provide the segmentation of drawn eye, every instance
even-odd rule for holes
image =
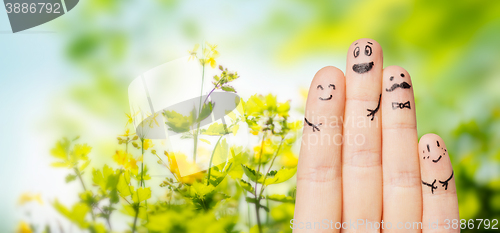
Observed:
[[[335,85],[333,84],[329,84],[328,88],[329,87],[332,87],[334,91],[335,89]]]
[[[372,53],[372,48],[368,45],[366,45],[365,50],[365,55],[370,56]]]
[[[318,85],[317,88],[318,89],[324,90],[323,89],[322,85]]]
[[[394,77],[395,76],[391,76],[390,79],[390,81],[393,81]]]
[[[357,58],[358,57],[360,52],[360,48],[358,47],[356,47],[353,52],[355,58]]]

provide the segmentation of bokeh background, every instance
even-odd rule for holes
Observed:
[[[237,71],[242,77],[233,84],[244,99],[255,93],[262,94],[273,93],[282,101],[290,100],[294,110],[299,116],[303,108],[304,93],[316,71],[327,65],[334,65],[345,71],[346,51],[353,40],[366,37],[376,39],[384,49],[384,66],[399,65],[408,70],[414,82],[419,135],[434,133],[441,135],[447,144],[455,171],[461,219],[500,219],[500,1],[400,1],[393,0],[371,1],[312,1],[302,0],[280,1],[226,1],[154,0],[148,1],[82,0],[71,12],[51,22],[21,33],[11,34],[6,11],[0,12],[0,59],[1,153],[0,232],[14,232],[19,218],[26,218],[27,207],[18,205],[18,198],[25,192],[40,193],[44,204],[33,203],[29,208],[30,216],[35,221],[56,218],[58,214],[50,208],[50,202],[56,197],[68,203],[76,200],[77,184],[65,185],[64,180],[65,172],[50,168],[49,150],[61,136],[79,136],[94,147],[92,154],[104,155],[93,160],[100,164],[109,161],[115,149],[116,135],[122,132],[129,112],[127,87],[134,78],[153,67],[186,55],[194,44],[206,41],[217,44],[220,55],[218,63]]]

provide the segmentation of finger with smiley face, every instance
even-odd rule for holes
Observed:
[[[408,89],[398,88],[388,92],[386,90],[396,83],[408,83],[404,86],[411,86],[411,81],[410,76],[406,70],[398,66],[389,66],[384,69],[382,81],[383,92],[381,104],[382,126],[382,153],[383,175],[383,218],[384,222],[420,222],[422,214],[422,202],[420,172],[418,153],[417,149],[418,145],[418,139],[416,123],[416,115],[414,105],[414,96],[412,87]],[[394,102],[411,104],[411,108],[404,108],[404,111],[400,110],[394,110],[392,106]]]
[[[434,221],[439,220],[439,230],[443,230],[446,225],[443,219],[459,219],[458,203],[457,198],[455,182],[455,177],[448,152],[444,142],[438,135],[432,134],[426,134],[420,139],[419,146],[419,156],[422,185],[421,183],[423,202],[423,213],[422,218],[424,227],[430,223],[425,221]],[[461,229],[457,229],[457,233]]]
[[[313,79],[310,87],[306,105],[305,119],[297,173],[297,198],[294,219],[298,222],[314,222],[329,219],[337,222],[341,221],[342,190],[341,177],[342,118],[344,113],[345,91],[344,74],[337,68],[330,66],[319,70]],[[297,229],[293,232],[308,231],[305,229]]]
[[[382,180],[381,147],[381,119],[379,109],[382,86],[382,79],[383,55],[381,46],[373,39],[360,39],[352,43],[347,53],[346,82],[346,99],[344,120],[347,122],[344,127],[344,143],[342,153],[343,206],[349,206],[343,212],[343,219],[364,219],[380,222],[382,213]],[[364,138],[361,143],[359,138]]]

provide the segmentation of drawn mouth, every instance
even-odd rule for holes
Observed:
[[[386,88],[386,90],[387,92],[391,92],[398,88],[407,89],[411,88],[411,85],[406,82],[402,82],[401,84],[396,83],[391,86],[391,88]]]
[[[365,73],[369,71],[373,68],[374,64],[374,62],[368,62],[370,63],[366,63],[354,64],[352,68],[355,72],[360,74]]]
[[[435,163],[436,163],[442,158],[441,154],[438,159],[434,160],[431,161]]]
[[[320,100],[331,100],[332,99],[332,95],[331,95],[327,98],[325,98],[319,97]]]

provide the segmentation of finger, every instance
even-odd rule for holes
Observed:
[[[381,46],[375,41],[371,39],[361,39],[354,42],[349,48],[347,58],[346,83],[346,101],[344,121],[344,139],[342,155],[343,205],[343,222],[352,222],[361,221],[380,222],[382,211],[382,179],[381,156],[381,134],[379,105],[380,105],[382,70],[383,56]],[[364,223],[360,222],[359,228],[366,229]],[[355,231],[350,228],[345,231]]]
[[[420,171],[420,167],[418,157],[418,138],[416,124],[416,117],[412,84],[410,77],[407,71],[400,67],[396,66],[385,67],[383,72],[381,109],[382,111],[382,136],[383,140],[382,147],[383,181],[383,210],[384,232],[420,232],[421,228],[411,226],[408,230],[406,223],[421,222],[422,212],[422,205]]]
[[[444,142],[438,135],[432,134],[426,134],[420,139],[419,146],[419,155],[422,184],[423,210],[422,220],[423,224],[423,232],[460,232],[460,223],[458,205],[455,182],[455,177],[448,152]],[[458,221],[458,225],[452,224]]]
[[[294,220],[294,232],[339,232],[324,224],[313,229],[306,229],[306,223],[321,222],[325,219],[340,223],[342,198],[341,187],[341,155],[342,133],[342,117],[344,112],[345,94],[344,74],[339,69],[329,66],[318,71],[311,84],[307,101],[303,134],[298,166],[297,179],[297,193]]]

